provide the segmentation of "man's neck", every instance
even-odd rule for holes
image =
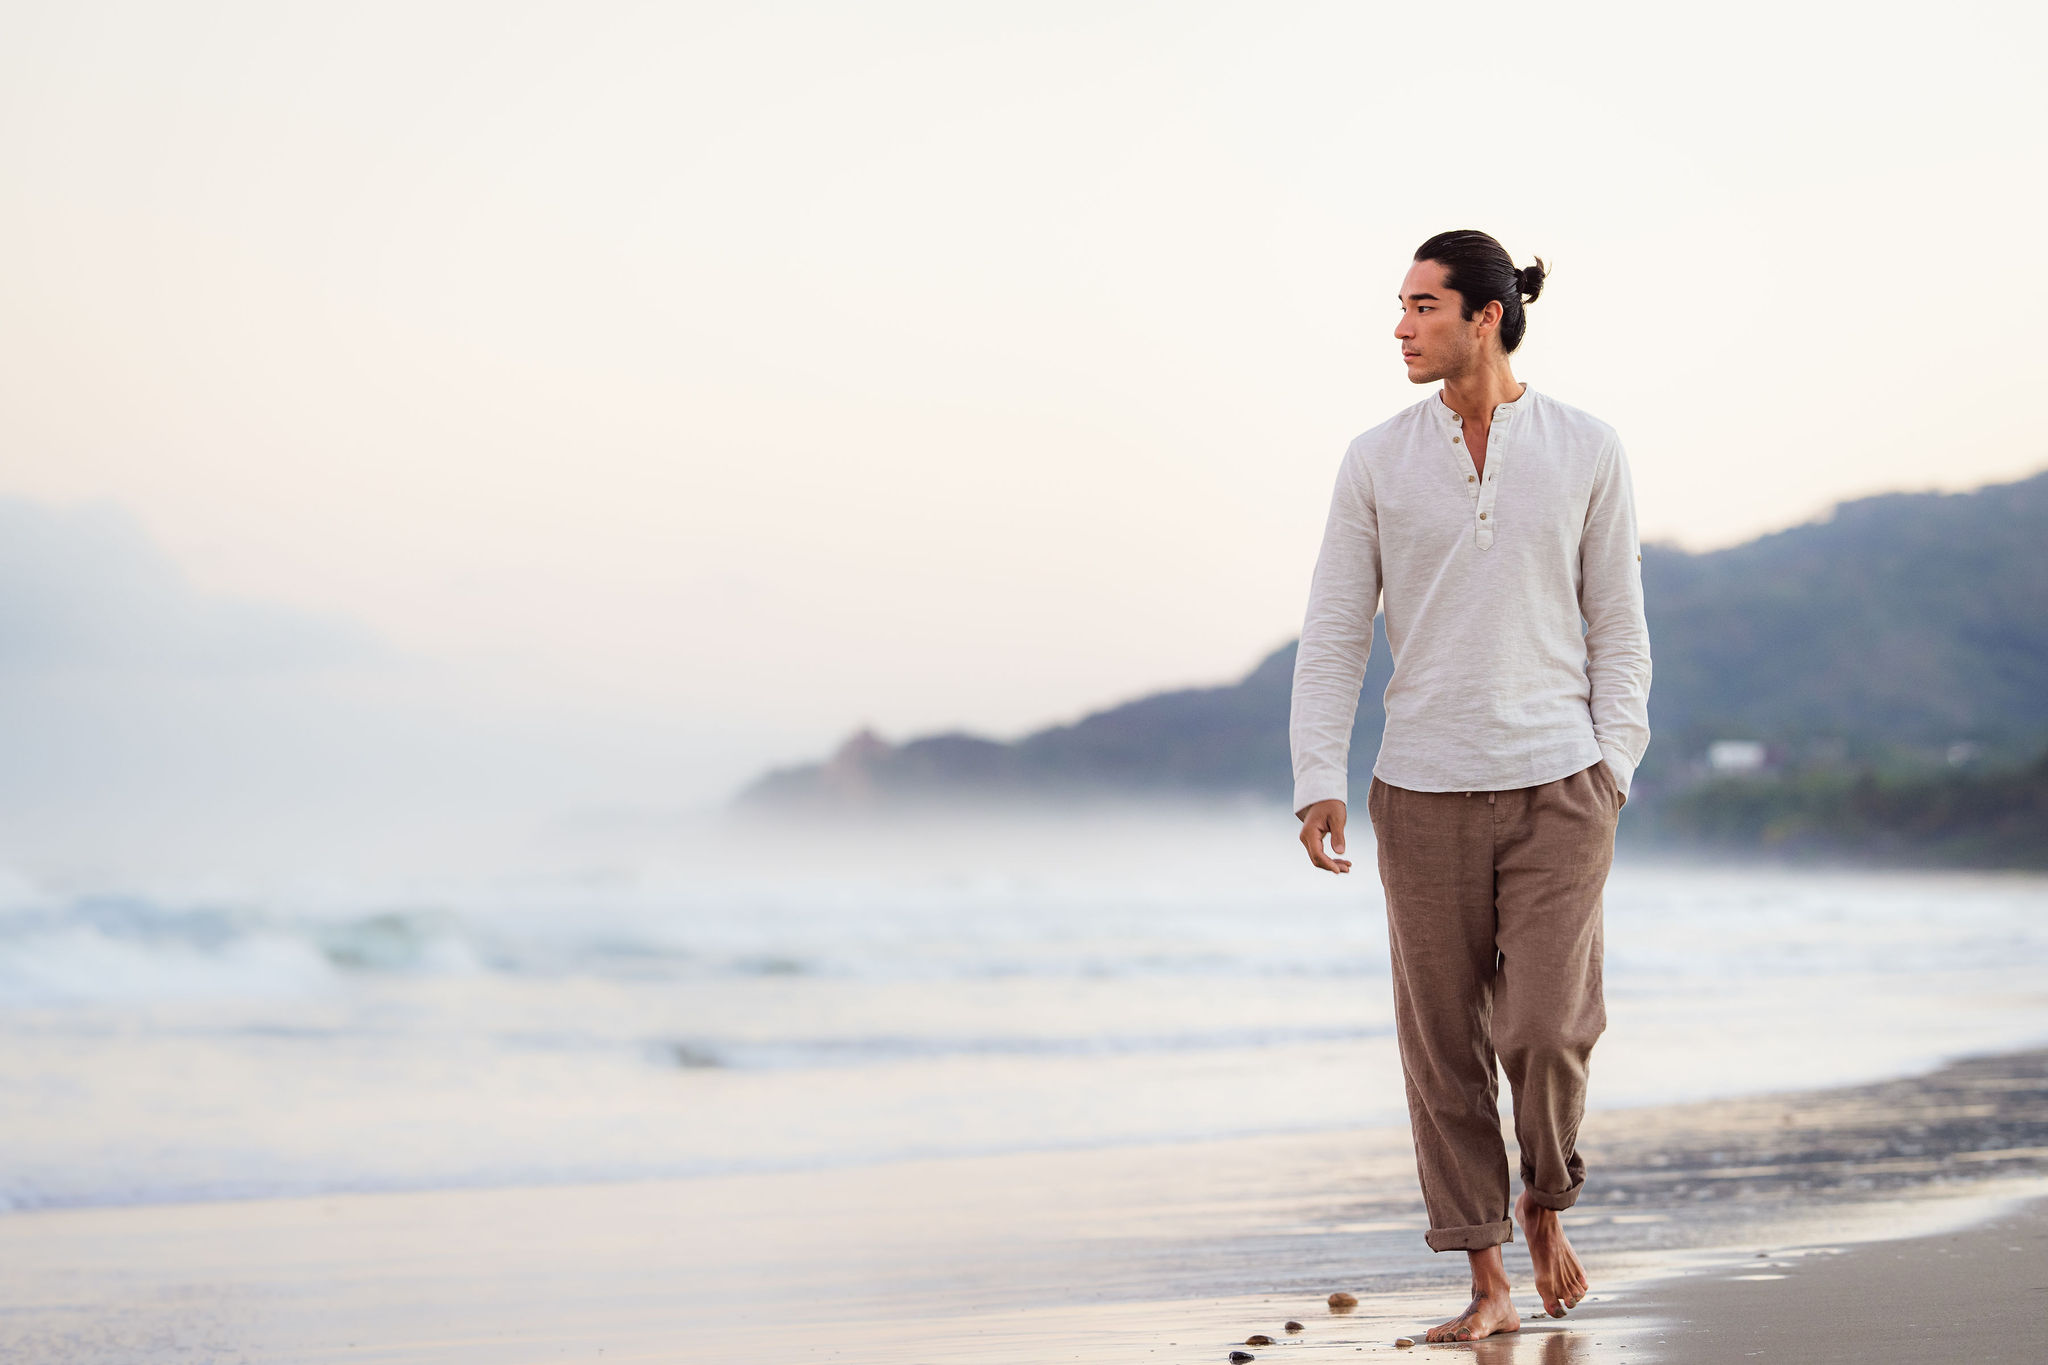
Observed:
[[[1516,380],[1504,354],[1494,363],[1445,380],[1441,400],[1461,416],[1467,426],[1483,430],[1489,426],[1495,406],[1517,400],[1527,387]]]

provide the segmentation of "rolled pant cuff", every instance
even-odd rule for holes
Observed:
[[[1539,1190],[1525,1183],[1524,1188],[1532,1203],[1540,1207],[1556,1211],[1561,1211],[1572,1207],[1577,1201],[1584,1187],[1582,1180],[1561,1193],[1551,1193]]]
[[[1461,1250],[1476,1251],[1514,1240],[1512,1220],[1502,1220],[1497,1222],[1460,1227],[1429,1230],[1425,1235],[1426,1242],[1433,1251]]]

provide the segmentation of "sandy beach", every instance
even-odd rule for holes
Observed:
[[[1622,1334],[1608,1344],[1643,1348],[1622,1358],[1681,1362],[1767,1358],[1812,1362],[1889,1361],[2031,1362],[2044,1358],[2038,1316],[2048,1290],[2048,1192],[1994,1206],[1980,1221],[1948,1231],[1839,1248],[1826,1246],[1787,1248],[1657,1282],[1611,1312]],[[1594,1314],[1579,1330],[1599,1327],[1605,1314]]]
[[[881,1361],[1218,1360],[1256,1331],[1275,1337],[1265,1354],[1386,1354],[1461,1302],[1462,1258],[1427,1255],[1404,1134],[1379,1130],[908,1162],[832,1170],[541,1188],[424,1191],[20,1212],[0,1219],[0,1360],[535,1361],[573,1358]],[[2048,1259],[2048,1050],[1970,1059],[1922,1076],[1859,1087],[1595,1114],[1585,1137],[1598,1191],[1567,1222],[1595,1277],[1595,1297],[1562,1324],[1528,1314],[1519,1339],[1466,1350],[1486,1360],[1710,1360],[1797,1345],[1797,1359],[2036,1359],[2000,1345],[2019,1331]],[[1362,1297],[1355,1313],[1333,1316],[1322,1297],[1340,1287]],[[1508,1265],[1526,1287],[1527,1258],[1511,1245]],[[1827,1335],[1847,1354],[1817,1353]]]

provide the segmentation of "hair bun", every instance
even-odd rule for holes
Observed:
[[[1436,234],[1416,249],[1415,262],[1435,262],[1443,269],[1443,283],[1463,300],[1462,315],[1469,321],[1480,307],[1498,306],[1501,311],[1498,324],[1499,343],[1504,354],[1514,353],[1527,327],[1523,300],[1534,301],[1541,292],[1550,268],[1539,256],[1530,267],[1518,269],[1506,249],[1494,237],[1473,229],[1461,229]]]

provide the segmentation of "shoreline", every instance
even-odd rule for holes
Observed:
[[[2031,1161],[2048,1156],[2048,1116],[1998,1107],[1978,1113],[1970,1108],[1987,1089],[2001,1099],[2048,1087],[2048,1044],[2027,1043],[2007,1049],[1966,1053],[1902,1075],[1849,1084],[1588,1108],[1581,1140],[1589,1159],[1602,1167],[1602,1188],[1578,1207],[1581,1214],[1614,1200],[1641,1200],[1650,1185],[1695,1192],[1699,1181],[1743,1180],[1745,1195],[1793,1177],[1802,1189],[1827,1188],[1830,1173],[1872,1178],[1863,1188],[1890,1188],[1901,1177],[1941,1175],[1944,1160],[1961,1176],[1970,1162]],[[0,1220],[31,1214],[244,1204],[274,1201],[576,1189],[870,1172],[931,1163],[986,1162],[1266,1144],[1359,1143],[1378,1154],[1403,1137],[1405,1126],[1307,1126],[1184,1136],[1129,1136],[971,1150],[856,1155],[828,1162],[794,1159],[749,1165],[610,1174],[542,1172],[531,1178],[493,1174],[457,1182],[192,1187],[69,1198],[0,1198]],[[1801,1133],[1819,1133],[1841,1145],[1832,1165],[1801,1149]],[[2039,1140],[2035,1145],[1993,1142],[2001,1125],[2015,1121]],[[1512,1165],[1516,1150],[1504,1081],[1501,1106],[1503,1136]],[[1921,1141],[1897,1142],[1900,1115]],[[1886,1161],[1872,1156],[1872,1142],[1896,1144]],[[1792,1164],[1749,1169],[1789,1154]],[[1749,1154],[1739,1162],[1729,1157],[1730,1145]],[[1935,1120],[1943,1130],[1929,1134],[1923,1119]],[[1975,1130],[1954,1120],[1978,1119]]]
[[[601,1349],[612,1360],[716,1351],[729,1360],[1218,1360],[1284,1303],[1296,1314],[1339,1287],[1366,1300],[1341,1337],[1347,1359],[1447,1316],[1462,1302],[1464,1258],[1427,1253],[1406,1132],[1370,1131],[938,1160],[865,1168],[608,1185],[319,1196],[206,1205],[105,1206],[0,1215],[0,1361],[226,1358],[416,1362],[551,1360]],[[1610,1358],[1579,1329],[1649,1301],[1650,1286],[1762,1250],[1849,1244],[1942,1226],[2048,1183],[2048,1048],[1965,1059],[1920,1076],[1832,1090],[1589,1114],[1583,1140],[1594,1185],[1565,1223],[1596,1281],[1595,1296],[1572,1317],[1571,1360]],[[1525,1248],[1506,1249],[1519,1303],[1532,1302]],[[1278,1350],[1338,1344],[1328,1333],[1310,1333]]]
[[[974,1365],[1047,1358],[1103,1365],[1140,1359],[1174,1365],[1226,1360],[1232,1350],[1248,1351],[1254,1360],[1467,1359],[1490,1365],[1692,1365],[1776,1356],[1819,1365],[1967,1360],[2024,1364],[2039,1359],[2029,1295],[2048,1285],[2048,1177],[1998,1183],[1971,1195],[1869,1203],[1815,1211],[1805,1226],[1767,1229],[1789,1235],[1756,1252],[1753,1242],[1629,1260],[1597,1272],[1592,1296],[1563,1320],[1545,1317],[1525,1279],[1517,1284],[1520,1331],[1479,1341],[1429,1344],[1423,1334],[1462,1306],[1463,1291],[1408,1289],[1362,1294],[1353,1310],[1331,1309],[1321,1294],[1280,1294],[1039,1309],[923,1324],[868,1320],[837,1342],[830,1355],[843,1360],[850,1342],[892,1340],[892,1351],[871,1357],[943,1365]],[[1254,1332],[1272,1337],[1271,1345],[1250,1345]]]

